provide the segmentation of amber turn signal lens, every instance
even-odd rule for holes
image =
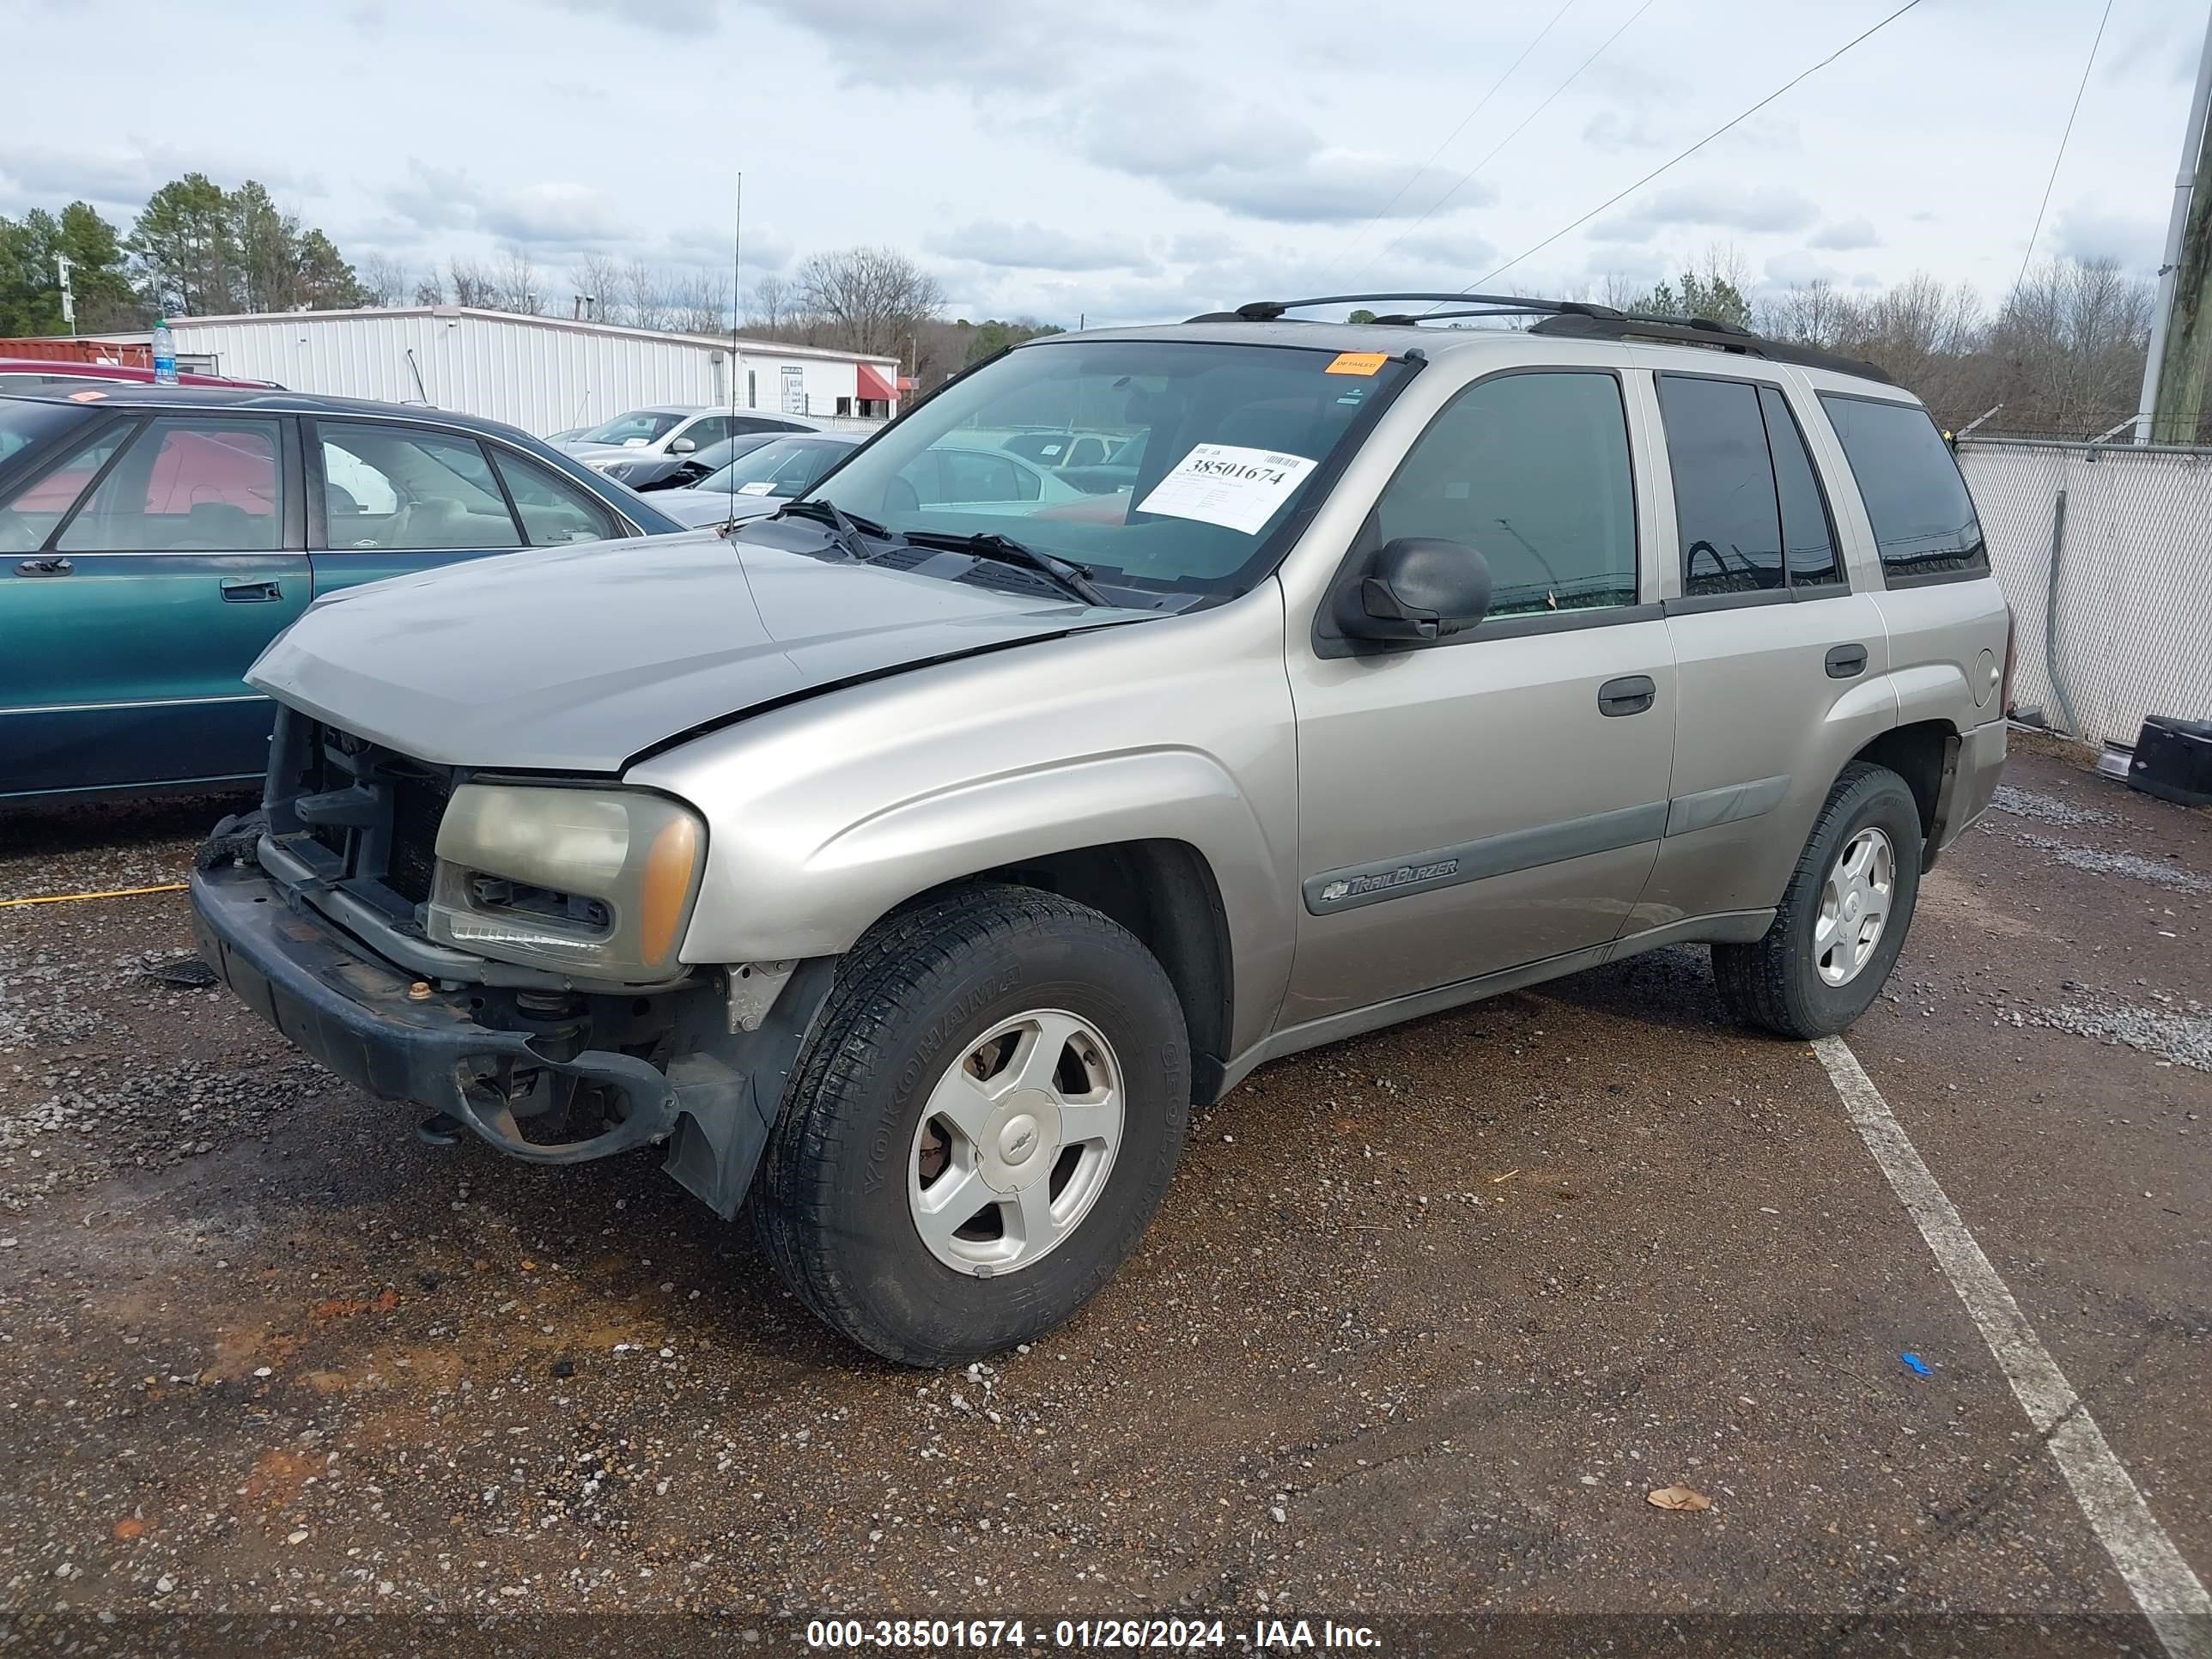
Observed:
[[[665,823],[655,836],[646,858],[640,886],[640,944],[647,964],[665,966],[676,948],[678,930],[685,913],[698,855],[699,833],[696,821],[681,816]]]

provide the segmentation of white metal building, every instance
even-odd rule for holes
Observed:
[[[676,404],[750,407],[872,423],[895,413],[899,362],[822,348],[672,333],[468,307],[441,306],[171,319],[179,364],[227,376],[272,380],[295,391],[421,404],[500,419],[538,435],[594,423],[641,405]]]

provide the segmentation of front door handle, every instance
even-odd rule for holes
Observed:
[[[73,562],[66,556],[27,558],[20,562],[15,568],[18,575],[27,577],[47,577],[65,576],[74,569]]]
[[[1643,712],[1652,707],[1656,697],[1656,684],[1649,676],[1638,675],[1619,678],[1604,683],[1598,690],[1598,704],[1601,714],[1607,717],[1621,717]]]
[[[1826,657],[1826,672],[1829,678],[1844,678],[1856,677],[1865,670],[1869,659],[1867,648],[1863,644],[1850,644],[1834,647],[1828,651]]]
[[[228,602],[241,603],[276,601],[282,598],[279,582],[274,579],[223,579],[220,584],[222,599]]]

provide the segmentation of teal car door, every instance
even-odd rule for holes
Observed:
[[[10,555],[0,592],[0,798],[252,780],[264,771],[271,707],[240,678],[260,651],[308,602],[312,581],[304,543],[296,428],[289,416],[198,409],[123,417],[92,431],[60,465],[21,487],[0,513],[32,535],[52,517],[34,550]]]
[[[399,421],[313,421],[307,446],[310,487],[309,541],[316,593],[525,547],[606,538],[624,533],[614,514],[586,489],[495,442],[483,442],[471,434]]]

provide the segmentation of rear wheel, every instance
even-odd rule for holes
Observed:
[[[1036,890],[997,886],[964,890],[885,921],[849,954],[790,1085],[764,1158],[755,1215],[769,1255],[787,1283],[818,1316],[867,1349],[902,1363],[932,1366],[974,1358],[1040,1334],[1069,1317],[1125,1259],[1156,1210],[1182,1148],[1190,1098],[1182,1010],[1163,969],[1137,939],[1098,912]]]
[[[1729,1013],[1743,1023],[1800,1039],[1830,1035],[1848,1028],[1880,994],[1901,949],[1917,898],[1923,841],[1918,804],[1903,779],[1884,767],[1856,762],[1838,778],[1808,839],[1771,927],[1756,944],[1711,946],[1717,986]]]

